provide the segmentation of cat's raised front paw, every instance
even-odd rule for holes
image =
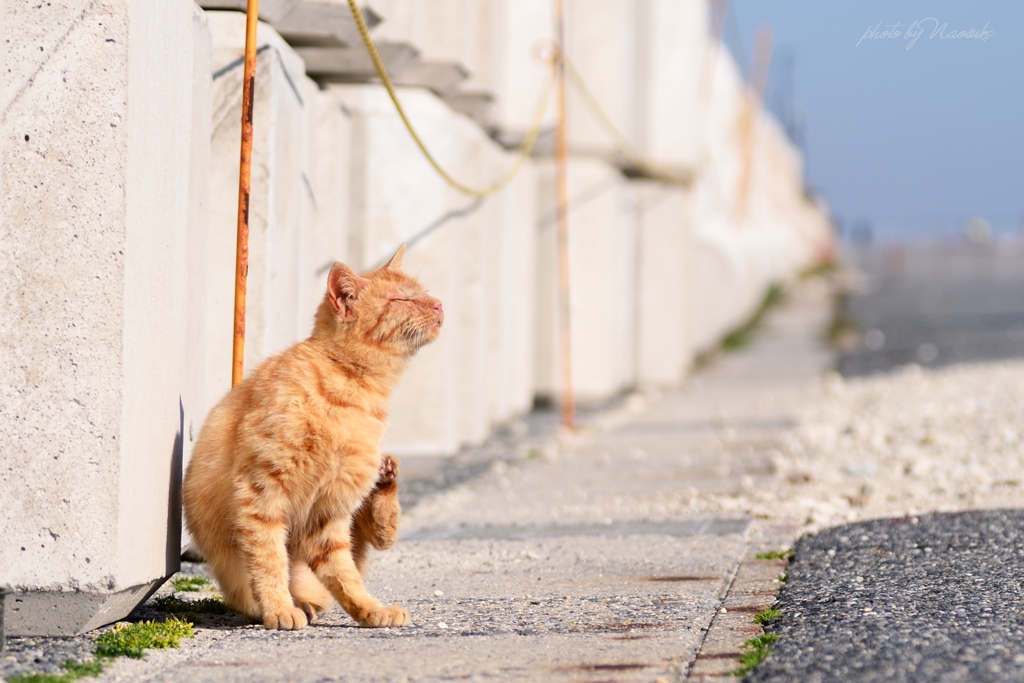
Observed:
[[[376,628],[396,626],[403,626],[409,623],[410,619],[408,612],[402,607],[397,605],[390,605],[381,607],[370,613],[359,623],[361,627]]]
[[[263,615],[263,624],[266,630],[295,630],[303,628],[308,624],[307,616],[301,608],[295,607],[291,607]]]
[[[376,486],[379,489],[386,488],[390,486],[395,482],[398,475],[398,464],[396,459],[392,455],[384,454],[382,459]]]

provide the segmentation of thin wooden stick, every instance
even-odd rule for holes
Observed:
[[[567,157],[568,151],[566,95],[566,61],[564,56],[566,48],[563,0],[555,0],[555,38],[558,44],[557,81],[558,120],[556,130],[556,180],[558,224],[557,241],[559,268],[559,298],[562,368],[562,397],[561,406],[563,427],[571,431],[575,430],[575,416],[572,380],[572,355],[570,317],[570,271],[569,264]]]
[[[234,298],[234,327],[232,365],[232,387],[241,382],[243,377],[246,310],[246,283],[248,268],[249,217],[251,182],[251,164],[253,137],[253,115],[254,83],[257,59],[256,48],[258,13],[258,0],[248,0],[247,11],[242,113],[238,214],[237,223],[235,287]]]

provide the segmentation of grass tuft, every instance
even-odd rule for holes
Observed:
[[[175,591],[184,592],[198,592],[209,588],[213,585],[207,578],[199,576],[182,576],[172,580],[172,585]]]
[[[780,618],[782,615],[781,611],[774,608],[769,607],[754,616],[753,621],[763,626],[776,619]]]
[[[228,614],[231,610],[218,598],[205,598],[198,600],[184,600],[174,595],[166,595],[153,598],[152,607],[158,611],[182,614]]]
[[[48,674],[34,673],[18,675],[5,679],[10,683],[68,683],[87,676],[98,676],[110,661],[105,659],[97,659],[90,662],[79,663],[73,660],[67,660],[62,665],[66,672],[62,674]]]
[[[162,622],[146,621],[128,625],[119,623],[110,631],[99,636],[95,641],[97,645],[96,656],[102,658],[110,658],[120,656],[139,658],[144,657],[144,650],[152,648],[159,649],[178,648],[182,638],[193,638],[194,634],[192,623],[176,618],[172,618]]]
[[[752,672],[771,651],[770,645],[778,640],[779,636],[773,633],[765,633],[757,637],[749,640],[745,644],[747,650],[742,653],[739,658],[739,668],[732,673],[737,677],[743,677]]]
[[[788,560],[792,559],[795,553],[792,549],[788,549],[784,550],[772,551],[756,554],[756,559],[761,560],[772,560],[779,559]]]

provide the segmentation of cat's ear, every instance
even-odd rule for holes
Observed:
[[[370,281],[361,277],[346,265],[340,262],[335,262],[328,275],[327,296],[335,313],[344,316],[361,292]]]
[[[383,269],[388,270],[396,271],[400,270],[406,249],[406,245],[403,243],[398,249],[391,259],[383,266]]]

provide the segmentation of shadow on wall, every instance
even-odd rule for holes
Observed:
[[[179,396],[179,428],[173,442],[170,464],[167,521],[167,529],[165,559],[165,575],[169,577],[180,570],[181,546],[182,518],[181,507],[181,495],[183,472],[184,427],[185,413],[182,400]]]

